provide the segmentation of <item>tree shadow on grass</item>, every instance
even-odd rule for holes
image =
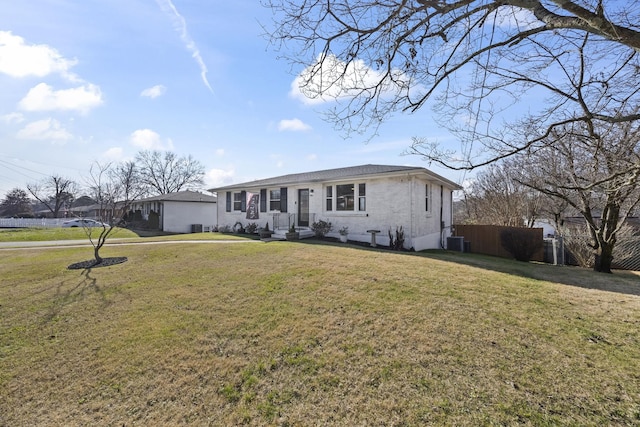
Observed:
[[[82,269],[79,281],[73,285],[69,285],[69,281],[64,281],[59,284],[53,297],[53,300],[47,313],[43,319],[43,323],[51,323],[60,315],[65,306],[72,304],[85,299],[92,292],[99,295],[101,302],[100,308],[107,308],[111,303],[106,297],[104,290],[98,283],[97,278],[92,275],[93,272],[92,267]]]
[[[613,274],[599,273],[590,269],[572,266],[564,266],[535,262],[524,262],[477,254],[461,253],[441,250],[437,250],[421,252],[416,254],[424,257],[452,262],[527,278],[582,288],[631,295],[640,296],[640,276],[637,272],[617,270]]]
[[[561,284],[583,288],[637,296],[640,296],[640,274],[636,272],[617,270],[613,274],[597,273],[590,269],[571,266],[557,266],[549,264],[533,262],[524,262],[478,254],[462,253],[443,250],[430,250],[418,252],[404,251],[393,251],[386,246],[370,247],[367,243],[345,244],[326,238],[321,240],[313,239],[306,239],[299,242],[310,244],[319,244],[360,249],[364,251],[371,251],[391,253],[401,256],[414,256],[439,260],[498,272],[531,279]]]

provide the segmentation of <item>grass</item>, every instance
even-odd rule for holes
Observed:
[[[67,228],[57,227],[52,227],[48,228],[10,228],[0,229],[0,242],[15,242],[38,241],[71,240],[79,240],[88,239],[84,229],[79,227],[71,227]],[[138,237],[138,235],[132,231],[120,228],[116,228],[109,238],[127,238]],[[98,236],[102,228],[97,228],[92,231],[94,236]]]
[[[82,271],[66,270],[67,264],[87,258],[87,248],[3,251],[0,269],[0,425],[398,425],[581,425],[638,425],[640,421],[640,282],[637,274],[595,275],[587,270],[514,262],[487,257],[439,252],[414,254],[367,250],[343,245],[274,242],[266,244],[249,244],[106,246],[103,256],[127,256],[129,261],[118,266]]]
[[[88,240],[87,236],[83,228],[71,228],[53,227],[51,228],[8,228],[4,229],[0,228],[0,242],[54,241],[75,240]],[[258,236],[215,233],[170,234],[170,235],[152,231],[136,231],[117,227],[108,239],[140,239],[139,241],[195,240],[225,240],[258,239]],[[96,228],[93,232],[94,237],[98,236],[102,229]]]

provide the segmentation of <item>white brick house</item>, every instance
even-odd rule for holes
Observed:
[[[293,223],[298,229],[305,230],[314,222],[320,220],[331,222],[334,229],[327,236],[337,237],[339,229],[346,226],[349,231],[348,240],[367,242],[371,240],[370,229],[380,230],[376,241],[382,245],[389,245],[388,231],[395,233],[396,228],[402,226],[405,233],[405,247],[417,250],[440,248],[451,232],[453,191],[462,189],[459,185],[424,168],[418,167],[376,165],[358,166],[288,175],[231,185],[209,190],[218,194],[218,226],[232,226],[238,222],[246,225],[253,222],[263,228],[267,222],[271,230],[285,230]]]

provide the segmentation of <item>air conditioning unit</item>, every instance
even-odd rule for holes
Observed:
[[[464,250],[464,237],[462,236],[453,236],[447,238],[447,250],[454,251],[463,252]]]

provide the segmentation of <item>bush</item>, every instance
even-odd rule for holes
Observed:
[[[228,225],[218,226],[218,232],[223,233],[230,233],[232,232],[232,228]]]
[[[390,228],[388,232],[389,238],[389,245],[390,249],[399,251],[404,249],[404,240],[405,240],[403,228],[402,226],[396,228],[395,235],[395,239]]]
[[[232,228],[233,228],[233,231],[238,234],[243,234],[245,233],[245,229],[243,225],[240,221],[237,221]]]
[[[160,229],[159,214],[152,210],[151,210],[148,217],[148,228],[154,230]]]
[[[320,238],[324,238],[328,232],[329,233],[332,229],[332,224],[329,222],[323,220],[319,220],[319,221],[312,223],[311,227],[312,231],[314,231],[316,237]]]
[[[500,237],[502,245],[516,260],[526,262],[530,261],[536,252],[542,249],[543,245],[543,241],[528,231],[530,229],[516,228],[507,228],[500,232]]]
[[[258,224],[254,222],[250,223],[249,222],[245,228],[245,232],[248,234],[253,234],[257,233],[258,228]]]

